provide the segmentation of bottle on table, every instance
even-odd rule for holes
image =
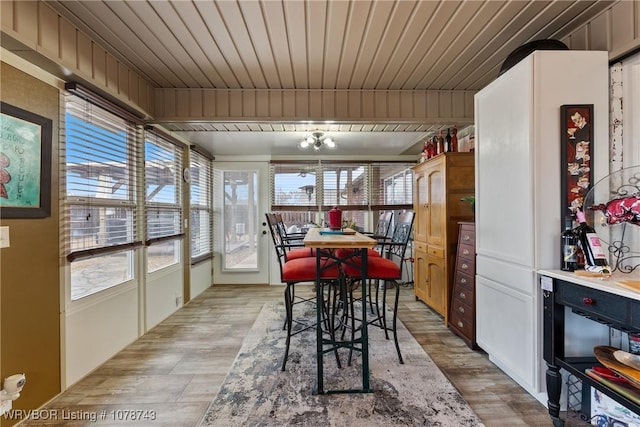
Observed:
[[[565,217],[565,226],[564,230],[561,234],[561,270],[573,272],[578,268],[578,238],[573,229],[573,219],[570,217]]]
[[[583,210],[578,209],[576,212],[576,217],[579,224],[575,230],[578,237],[578,241],[584,255],[585,261],[585,270],[599,273],[607,275],[611,274],[611,271],[606,254],[600,240],[593,227],[587,224]]]
[[[452,147],[451,142],[452,144],[452,138],[450,130],[450,128],[447,129],[447,134],[445,137],[445,142],[444,146],[445,152],[450,152],[452,151]]]

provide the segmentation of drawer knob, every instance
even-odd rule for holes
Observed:
[[[463,238],[463,240],[468,241],[470,240],[470,236],[468,235],[464,235]]]
[[[462,299],[466,299],[466,294],[464,292],[460,292],[459,295],[460,298]]]
[[[467,282],[468,281],[464,278],[461,278],[460,281],[461,284],[466,284]]]
[[[460,313],[465,313],[465,311],[464,307],[459,307],[458,309]]]
[[[463,263],[461,267],[462,269],[467,270],[469,268],[467,264],[465,263]]]
[[[591,298],[587,297],[583,297],[582,302],[586,305],[592,305],[594,304],[594,300]]]
[[[458,327],[463,328],[464,326],[463,322],[462,321],[458,321],[457,324]]]
[[[469,251],[467,249],[463,249],[462,251],[463,255],[469,255]]]

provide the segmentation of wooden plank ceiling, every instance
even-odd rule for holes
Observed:
[[[321,0],[175,0],[103,1],[49,1],[55,9],[159,88],[300,89],[409,90],[478,90],[495,79],[504,60],[514,49],[531,40],[550,38],[560,39],[610,6],[612,1],[503,1]],[[303,131],[300,124],[191,123],[171,123],[172,130],[190,131],[186,135],[215,152],[222,149],[213,142],[216,134],[227,132],[241,133]],[[449,125],[425,123],[402,126],[379,124],[342,125],[336,132],[405,132],[413,134],[396,153],[419,150],[418,141],[425,136]]]

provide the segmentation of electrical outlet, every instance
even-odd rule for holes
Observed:
[[[1,226],[0,229],[0,248],[5,248],[10,247],[9,226]]]

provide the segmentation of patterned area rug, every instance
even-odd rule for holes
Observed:
[[[375,327],[369,327],[370,368],[372,393],[316,395],[312,393],[316,383],[315,329],[311,329],[292,337],[290,354],[286,372],[280,370],[284,349],[285,333],[282,329],[284,316],[284,304],[266,303],[241,348],[231,369],[217,395],[200,422],[201,426],[409,426],[449,426],[454,427],[483,426],[466,402],[401,323],[398,326],[400,344],[405,364],[399,365],[393,339],[386,340],[383,331]],[[340,389],[349,384],[351,388],[362,388],[360,357],[356,357],[350,366],[346,366],[347,350],[340,354],[343,367],[338,370],[334,353],[327,353],[324,360],[325,390]],[[298,304],[296,308],[298,317],[301,309],[313,320],[316,310],[309,304]]]

